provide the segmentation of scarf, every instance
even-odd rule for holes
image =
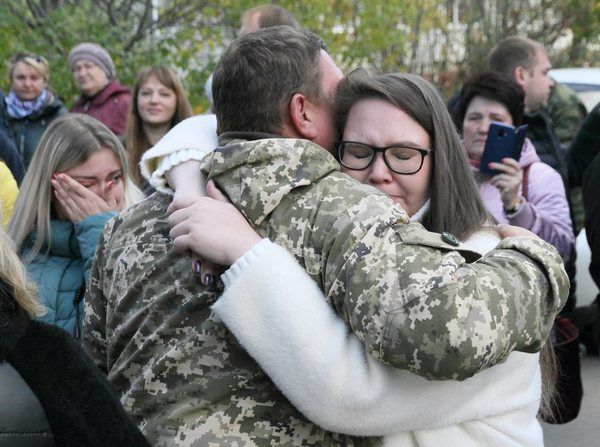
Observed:
[[[39,96],[34,101],[24,101],[19,99],[16,94],[12,91],[5,97],[5,101],[8,114],[11,118],[20,119],[24,118],[38,111],[46,102],[49,96],[48,90],[43,89]]]

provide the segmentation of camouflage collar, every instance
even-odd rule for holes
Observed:
[[[234,141],[253,141],[261,139],[269,139],[284,138],[284,137],[274,134],[263,132],[255,132],[245,131],[243,132],[225,132],[219,135],[218,139],[219,141],[219,146],[225,146],[229,144]]]
[[[202,164],[202,169],[208,173],[208,179],[213,178],[230,199],[244,214],[251,223],[258,226],[280,203],[289,192],[298,187],[308,185],[334,171],[339,171],[339,165],[332,155],[321,147],[307,140],[278,138],[268,138],[251,141],[243,140],[231,140],[227,145],[217,148],[211,156],[206,158]]]

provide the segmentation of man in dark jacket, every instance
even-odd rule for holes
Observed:
[[[600,149],[595,147],[580,148],[577,154],[564,150],[554,130],[554,125],[546,108],[552,88],[555,83],[548,75],[551,65],[543,46],[539,43],[523,37],[512,36],[502,40],[494,47],[489,56],[489,68],[513,78],[523,89],[525,93],[525,110],[524,123],[529,125],[528,137],[533,143],[539,156],[543,162],[550,165],[560,173],[568,189],[581,186],[582,178],[584,172]]]
[[[595,156],[600,151],[600,147],[588,146],[581,146],[575,151],[563,148],[554,130],[553,124],[546,108],[554,82],[548,75],[551,65],[544,48],[541,44],[525,37],[511,36],[500,41],[490,52],[488,64],[490,69],[502,73],[511,78],[522,87],[525,93],[525,113],[522,121],[529,126],[527,136],[533,143],[541,161],[549,165],[559,172],[563,180],[569,201],[573,228],[577,228],[573,203],[579,203],[572,197],[578,193],[573,189],[581,186],[583,174]],[[576,252],[574,252],[566,268],[572,283],[571,293],[564,310],[568,312],[574,309],[576,303],[575,292],[575,268]]]

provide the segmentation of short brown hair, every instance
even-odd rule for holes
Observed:
[[[433,85],[418,75],[402,73],[394,73],[371,76],[364,70],[358,69],[346,76],[338,85],[335,106],[335,120],[337,135],[342,136],[351,108],[359,101],[365,99],[381,99],[393,105],[404,112],[420,125],[429,135],[431,142],[432,169],[431,183],[429,189],[430,205],[429,210],[422,222],[427,230],[436,232],[449,231],[464,239],[476,231],[488,220],[488,214],[483,204],[468,163],[466,154],[462,147],[453,122],[442,98]]]
[[[215,70],[212,84],[215,112],[218,124],[217,132],[242,131],[279,133],[291,98],[296,93],[301,93],[313,101],[317,101],[321,98],[319,62],[320,50],[325,48],[323,41],[312,33],[295,29],[288,26],[276,26],[258,30],[235,39],[222,56]]]
[[[541,44],[525,37],[517,36],[511,36],[500,41],[492,50],[489,55],[488,65],[490,70],[501,73],[512,78],[515,68],[520,66],[530,71],[534,67],[537,54],[545,49]]]
[[[245,12],[242,17],[242,22],[247,18],[254,14],[259,14],[259,21],[258,19],[259,28],[264,28],[281,25],[287,25],[300,30],[300,26],[298,22],[290,12],[281,6],[270,4],[260,5],[250,9]]]

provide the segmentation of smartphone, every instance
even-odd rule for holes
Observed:
[[[491,122],[480,164],[480,172],[493,176],[500,172],[489,168],[488,164],[492,162],[500,162],[504,158],[512,158],[518,161],[519,160],[528,125],[523,125],[516,129],[512,126],[507,124],[496,122]]]

